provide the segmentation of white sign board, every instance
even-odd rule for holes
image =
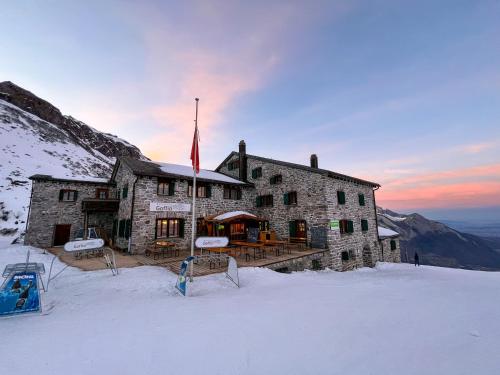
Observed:
[[[225,247],[228,245],[229,241],[227,237],[201,237],[197,238],[195,243],[197,248],[210,248],[221,247]]]
[[[67,242],[64,246],[64,250],[68,252],[84,251],[89,250],[96,249],[100,248],[104,246],[104,241],[101,239],[88,239],[90,240],[86,240]]]
[[[150,211],[155,212],[187,212],[191,211],[191,206],[190,204],[180,203],[170,203],[154,202],[150,202]]]

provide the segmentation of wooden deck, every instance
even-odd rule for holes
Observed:
[[[144,265],[164,267],[174,273],[178,273],[183,260],[187,258],[190,254],[189,250],[182,250],[178,256],[167,255],[154,259],[153,255],[147,256],[143,254],[133,255],[128,255],[115,251],[117,268],[126,268],[140,266]],[[237,252],[233,252],[229,254],[236,259],[238,267],[264,267],[273,265],[273,264],[298,258],[326,251],[319,249],[311,249],[307,248],[303,249],[293,246],[288,253],[288,248],[277,256],[273,250],[267,248],[266,257],[253,256],[253,251],[251,251],[249,261],[244,255]],[[107,268],[104,258],[96,256],[85,256],[78,260],[73,254],[64,252],[61,247],[54,247],[46,250],[58,257],[61,261],[71,266],[87,271],[99,270]],[[200,276],[223,272],[227,270],[227,263],[222,261],[222,264],[205,262],[200,262],[194,265],[193,276]],[[196,250],[194,255],[200,255],[200,251]],[[205,250],[204,254],[208,254]]]
[[[277,263],[307,256],[313,254],[326,251],[322,249],[300,249],[295,247],[290,249],[290,254],[288,251],[282,252],[277,257],[274,251],[266,250],[266,258],[257,256],[253,259],[253,251],[248,261],[242,254],[234,253],[230,254],[237,262],[238,267],[266,267],[271,265]],[[160,257],[154,260],[152,256],[138,255],[131,255],[139,264],[164,267],[175,273],[179,273],[180,266],[183,260],[187,258],[191,253],[187,250],[180,252],[179,257],[170,256]],[[193,272],[194,276],[200,276],[223,272],[227,269],[226,261],[221,264],[205,262],[200,262],[194,265]],[[195,255],[200,255],[200,251],[196,250]]]

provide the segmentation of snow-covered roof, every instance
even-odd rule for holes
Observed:
[[[189,180],[193,178],[193,170],[191,166],[181,165],[169,163],[150,161],[140,160],[132,158],[124,157],[119,159],[130,167],[134,174],[143,176],[170,177],[181,177]],[[204,169],[200,169],[200,172],[196,175],[198,180],[210,182],[243,185],[247,185],[247,183],[218,172]],[[114,178],[116,171],[116,167],[111,178]]]
[[[394,237],[399,236],[399,233],[396,232],[390,229],[379,226],[378,227],[378,231],[379,237]]]
[[[244,211],[232,211],[213,217],[214,218],[212,219],[217,221],[229,219],[235,217],[244,215],[245,216],[250,216],[256,218],[256,216],[248,212]]]
[[[53,175],[35,174],[30,177],[30,179],[35,180],[53,180],[72,181],[79,182],[100,183],[108,183],[110,182],[109,178],[96,177],[92,176],[75,176]]]
[[[158,162],[154,162],[160,166],[160,170],[168,174],[179,175],[177,176],[193,177],[193,168],[190,166],[188,166],[168,163]],[[212,171],[203,169],[200,169],[199,173],[197,174],[197,178],[228,183],[237,184],[244,184],[244,182],[238,180],[217,172]]]

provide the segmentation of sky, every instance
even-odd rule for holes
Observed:
[[[244,138],[248,153],[308,165],[311,153],[318,154],[319,167],[381,183],[377,196],[378,205],[402,212],[500,206],[500,1],[228,1],[20,1],[2,3],[0,9],[0,81],[10,80],[56,105],[60,110],[102,131],[115,134],[138,146],[151,159],[188,165],[194,122],[195,97],[199,97],[200,158],[202,168],[214,169]]]

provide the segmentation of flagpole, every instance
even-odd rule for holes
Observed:
[[[191,247],[191,256],[194,257],[194,248],[196,228],[196,221],[195,217],[196,211],[196,165],[198,165],[197,157],[198,153],[197,146],[198,148],[198,130],[197,126],[198,112],[198,104],[199,98],[195,98],[196,104],[195,127],[195,134],[196,140],[194,143],[194,149],[193,172],[193,177],[192,200],[192,224]],[[193,266],[194,268],[193,262],[191,262],[190,271],[190,281],[193,282]]]

